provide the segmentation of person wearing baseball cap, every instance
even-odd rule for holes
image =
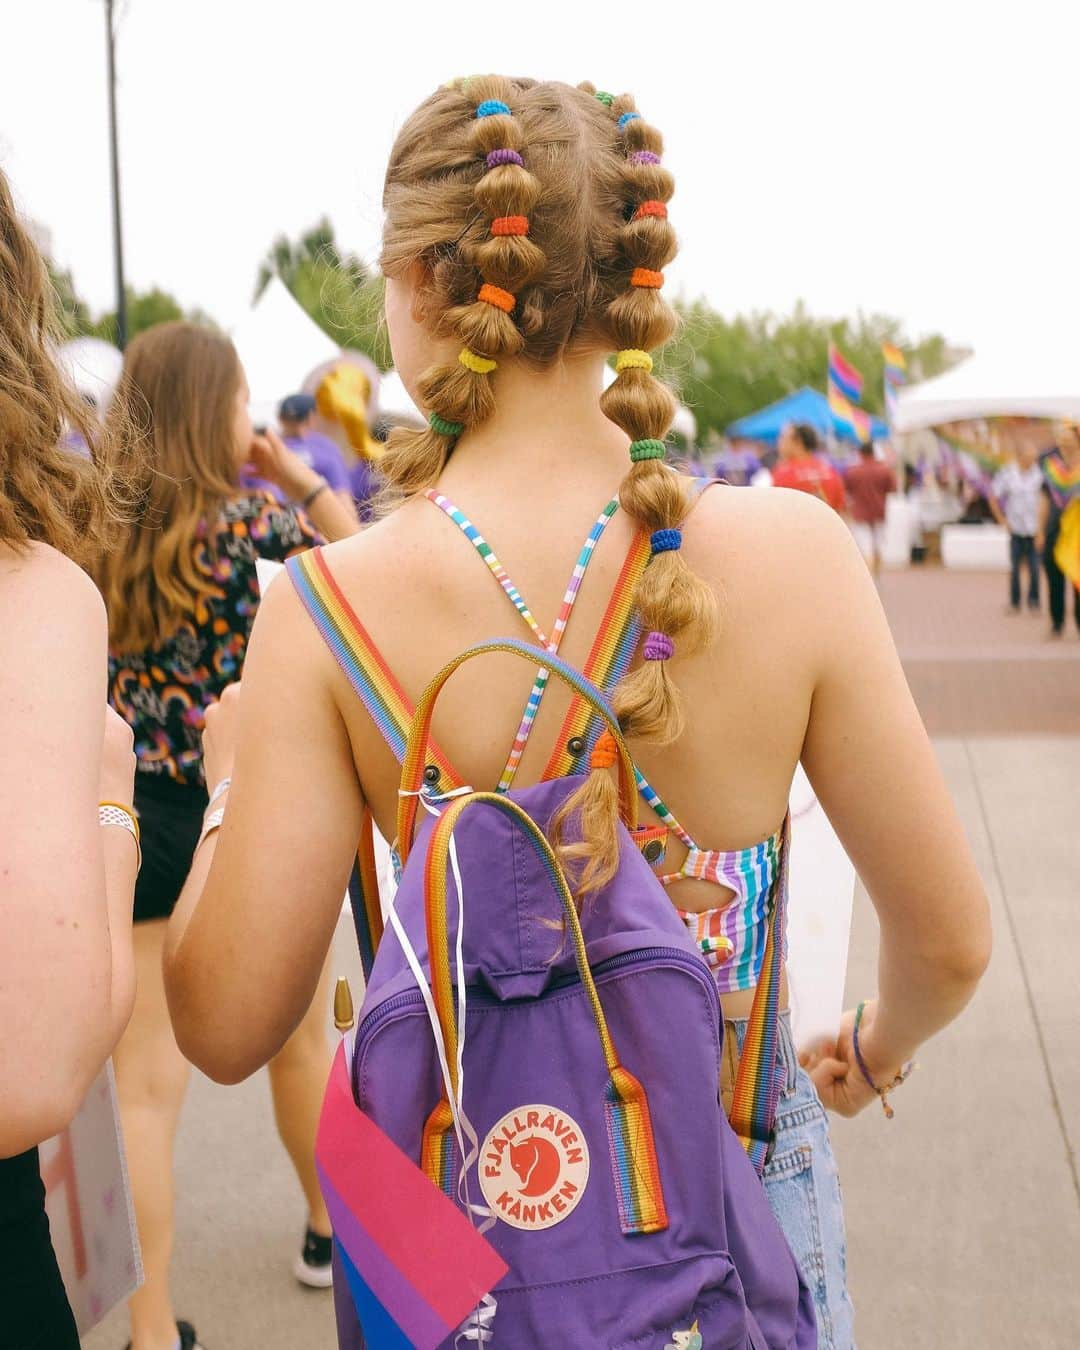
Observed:
[[[304,393],[294,393],[283,399],[278,408],[278,418],[281,430],[281,439],[302,461],[319,474],[355,516],[355,508],[348,473],[340,449],[330,438],[314,430],[311,425],[316,406],[315,397]],[[268,490],[280,498],[280,492],[273,484],[250,476],[245,477],[245,486]]]

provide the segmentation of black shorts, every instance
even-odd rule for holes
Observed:
[[[136,922],[170,917],[188,874],[201,829],[208,798],[205,788],[182,784],[165,775],[136,773],[134,803],[140,825],[142,863],[135,889],[134,918]]]
[[[6,1350],[79,1350],[79,1337],[52,1246],[44,1204],[45,1194],[40,1175],[37,1149],[0,1162],[0,1342]]]

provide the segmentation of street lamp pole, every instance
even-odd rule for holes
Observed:
[[[125,348],[127,339],[127,320],[124,272],[116,106],[114,0],[105,0],[105,10],[107,33],[107,78],[108,88],[113,226],[116,293],[116,342],[121,351]]]

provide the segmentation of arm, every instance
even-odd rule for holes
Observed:
[[[1035,548],[1040,555],[1044,552],[1050,513],[1050,498],[1044,487],[1039,498],[1037,528],[1035,538]]]
[[[1004,489],[1005,481],[999,471],[992,481],[987,500],[994,518],[999,525],[1007,527],[1007,522],[1002,503],[1005,494]]]
[[[189,1059],[218,1082],[239,1082],[269,1060],[283,1045],[310,1004],[333,934],[359,839],[363,803],[346,728],[334,698],[335,666],[285,577],[276,580],[259,608],[247,655],[242,686],[228,690],[221,704],[208,712],[205,741],[208,781],[232,775],[224,824],[202,844],[171,922],[165,950],[166,991],[179,1046]],[[235,769],[231,763],[232,719],[236,722]]]
[[[957,1016],[973,994],[990,956],[991,936],[987,899],[969,848],[908,687],[873,585],[838,521],[822,521],[815,590],[828,598],[815,619],[817,673],[802,758],[813,788],[868,891],[880,923],[879,997],[859,1038],[874,1080],[884,1084],[918,1047]],[[850,1014],[846,1016],[838,1050],[842,1063],[826,1065],[824,1082],[814,1074],[827,1105],[858,1108],[873,1097],[854,1080],[830,1100],[829,1072],[841,1082],[850,1069]]]
[[[97,804],[105,797],[130,805],[134,767],[130,731],[114,715],[106,721],[106,619],[101,599],[84,573],[53,551],[36,547],[0,576],[0,618],[5,636],[5,658],[0,678],[0,743],[4,748],[4,772],[0,777],[0,817],[4,822],[0,895],[5,935],[0,948],[0,1095],[0,1156],[11,1156],[58,1132],[69,1122],[127,1023],[135,993],[130,931],[136,860],[134,841],[123,830],[98,826]]]
[[[253,438],[251,459],[259,474],[279,487],[292,502],[301,505],[315,527],[325,539],[332,542],[358,532],[360,527],[356,511],[351,502],[347,504],[325,479],[293,453],[272,430]]]

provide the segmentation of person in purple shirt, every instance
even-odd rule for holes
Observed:
[[[355,510],[349,474],[339,447],[328,437],[310,428],[316,405],[315,399],[311,395],[298,393],[287,396],[279,405],[278,414],[282,440],[300,459],[325,479],[328,485],[351,509]],[[269,491],[281,501],[281,491],[268,481],[250,473],[245,473],[242,478],[243,487]]]

